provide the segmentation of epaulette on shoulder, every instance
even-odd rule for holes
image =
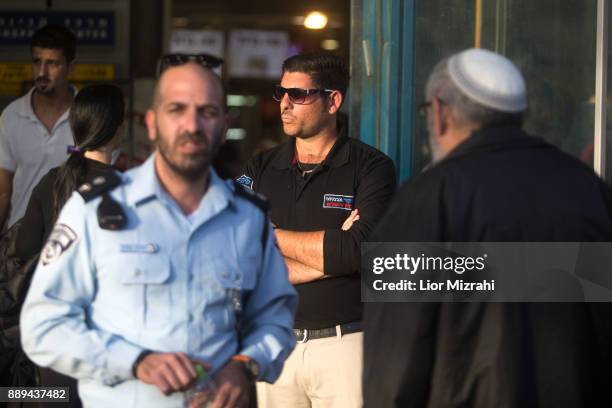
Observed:
[[[269,204],[268,200],[264,196],[245,186],[233,180],[232,183],[234,187],[234,193],[238,196],[243,198],[249,201],[256,206],[262,211],[267,214],[269,210]]]
[[[83,198],[87,202],[113,189],[122,183],[122,178],[114,172],[110,171],[103,175],[97,176],[91,180],[86,182],[77,188],[77,191]]]

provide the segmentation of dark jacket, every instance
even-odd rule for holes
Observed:
[[[39,254],[55,223],[54,202],[54,192],[59,168],[54,168],[47,173],[33,190],[25,215],[0,239],[0,292],[0,373],[1,386],[66,386],[71,388],[71,402],[65,406],[80,407],[81,403],[76,393],[76,380],[43,368],[36,368],[22,351],[19,335],[19,314],[35,269]],[[113,167],[97,161],[86,159],[86,173],[83,178],[87,182],[91,182],[96,178],[115,171]]]
[[[566,303],[514,304],[494,303],[369,303],[365,305],[364,370],[364,402],[367,407],[574,407],[609,406],[611,316],[608,304]],[[530,137],[518,129],[498,127],[477,131],[439,163],[402,186],[390,208],[372,235],[371,241],[392,242],[519,242],[556,241],[563,242],[612,241],[612,191],[585,165],[539,139]]]
[[[0,386],[37,386],[37,373],[33,365],[21,349],[19,333],[19,313],[38,259],[38,255],[24,264],[15,254],[15,239],[21,226],[21,220],[10,227],[0,239]]]
[[[18,234],[15,245],[16,255],[23,260],[27,260],[39,253],[47,239],[55,223],[54,202],[54,196],[55,184],[57,180],[59,167],[50,170],[41,180],[33,190],[24,216],[22,219],[21,233]],[[86,159],[86,173],[83,179],[90,182],[99,176],[103,176],[109,172],[115,172],[113,167],[98,161]]]

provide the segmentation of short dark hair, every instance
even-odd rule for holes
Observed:
[[[282,72],[301,72],[309,74],[315,86],[324,89],[329,89],[338,90],[344,98],[348,87],[349,77],[349,70],[344,60],[336,54],[325,52],[313,52],[295,55],[283,61]]]
[[[34,33],[31,40],[31,48],[37,47],[49,49],[61,49],[68,63],[74,60],[76,53],[76,38],[73,32],[63,26],[53,24],[49,24],[41,28]]]

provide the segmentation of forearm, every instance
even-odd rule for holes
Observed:
[[[321,279],[326,275],[320,270],[315,269],[301,263],[300,262],[290,258],[285,258],[288,270],[289,281],[293,284],[298,284],[310,282],[316,280]]]
[[[258,327],[245,335],[241,342],[242,347],[237,354],[247,355],[255,360],[259,365],[261,371],[259,380],[272,383],[277,379],[282,370],[284,362],[295,346],[295,338],[293,332],[289,327],[285,327],[271,323],[267,323]],[[293,315],[290,319],[291,328],[293,326]]]
[[[292,331],[294,323],[294,315],[297,308],[298,298],[297,293],[288,280],[286,264],[275,243],[274,237],[271,232],[264,247],[263,261],[258,274],[258,282],[243,304],[243,310],[240,326],[240,344],[241,348],[238,352],[252,357],[260,366],[261,371],[260,380],[272,383],[279,377],[284,361],[295,346],[295,338]]]
[[[21,226],[15,242],[15,247],[16,255],[20,258],[22,262],[26,262],[39,253],[44,243],[45,229],[43,211],[42,209],[43,205],[36,193],[36,188],[31,197],[24,215],[21,221]]]
[[[324,270],[323,243],[325,231],[300,232],[277,229],[275,231],[280,251],[285,258],[289,258],[298,262],[312,269],[323,272]]]
[[[0,192],[0,231],[4,225],[7,221],[10,210],[10,205],[11,193],[10,191],[8,192]]]
[[[78,379],[83,378],[95,379],[108,385],[112,385],[132,378],[132,365],[143,349],[117,336],[99,329],[93,330],[86,327],[85,322],[71,311],[72,316],[60,315],[50,317],[49,310],[63,310],[66,306],[52,305],[48,302],[37,302],[25,303],[21,318],[22,345],[29,358],[40,366],[49,367],[59,372]],[[45,313],[40,312],[44,307]]]
[[[0,167],[0,229],[1,231],[8,218],[10,209],[10,203],[12,194],[13,186],[13,173]]]
[[[75,217],[79,222],[73,221],[70,217],[82,210],[83,201],[78,199],[68,201],[57,222],[71,229],[77,238],[72,241],[66,251],[48,262],[40,262],[33,276],[20,316],[21,341],[25,352],[37,364],[78,379],[93,379],[108,385],[113,385],[132,378],[132,365],[143,348],[116,334],[116,329],[107,329],[102,325],[87,325],[87,311],[96,295],[95,267],[90,263],[85,217]]]

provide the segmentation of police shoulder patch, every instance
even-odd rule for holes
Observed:
[[[253,186],[254,182],[252,178],[247,176],[247,175],[244,174],[235,180],[235,181],[240,184],[244,186],[250,188],[248,189],[253,189]]]
[[[49,237],[44,247],[41,252],[41,261],[43,266],[49,265],[55,261],[65,252],[69,249],[72,244],[78,240],[78,235],[67,225],[60,223],[56,224]]]

